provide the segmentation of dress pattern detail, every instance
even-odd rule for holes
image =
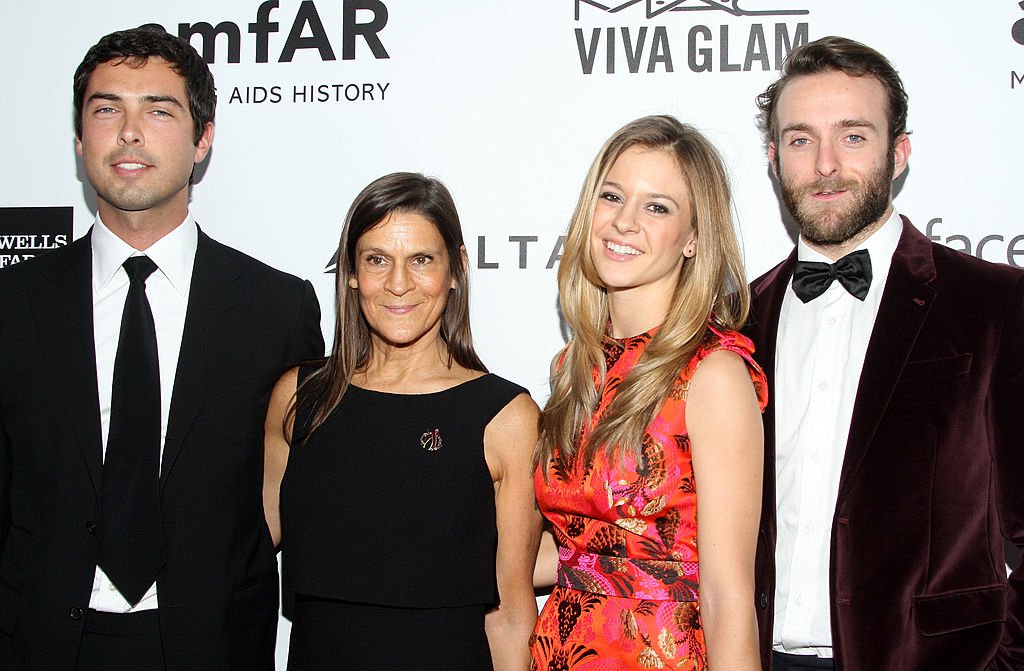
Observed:
[[[710,326],[695,355],[677,378],[671,393],[645,432],[639,458],[626,453],[612,461],[599,452],[591,462],[564,469],[553,460],[548,466],[547,482],[540,468],[534,476],[539,507],[552,526],[559,554],[556,585],[541,613],[531,643],[532,671],[624,671],[636,669],[666,669],[704,671],[707,665],[699,603],[696,490],[684,412],[689,382],[701,361],[714,351],[729,350],[745,359],[761,410],[768,399],[764,375],[752,358],[753,345],[744,335]],[[652,336],[650,332],[624,339],[605,338],[604,351],[607,372],[598,407],[590,421],[593,427],[616,395],[621,382],[637,363]]]

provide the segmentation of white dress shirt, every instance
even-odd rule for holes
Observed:
[[[199,231],[190,213],[180,225],[144,252],[159,268],[146,281],[146,292],[153,314],[157,342],[160,379],[161,412],[160,453],[162,457],[172,392],[183,331]],[[95,350],[104,458],[109,430],[113,372],[119,337],[122,314],[129,287],[129,279],[122,265],[129,257],[142,254],[111,232],[97,216],[91,235]],[[158,604],[155,582],[134,609],[120,594],[101,569],[97,566],[89,607],[96,610],[121,613],[154,609]]]
[[[777,574],[773,647],[782,652],[832,658],[829,576],[830,536],[852,413],[867,348],[894,253],[902,232],[902,221],[894,210],[882,227],[857,248],[869,251],[873,278],[864,301],[857,300],[836,280],[822,295],[804,304],[789,287],[785,294],[780,314],[775,365],[777,551]],[[808,247],[801,237],[797,246],[798,260],[832,262]]]

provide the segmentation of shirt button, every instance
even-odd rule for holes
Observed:
[[[813,523],[808,523],[804,525],[803,530],[804,535],[810,535],[814,532],[814,527]]]
[[[72,606],[69,610],[69,617],[74,620],[79,620],[83,617],[84,612],[82,608],[78,606]]]
[[[111,581],[108,585],[108,590],[112,592],[116,592],[117,588]]]
[[[797,593],[794,598],[795,603],[798,605],[802,605],[804,601],[804,599],[802,593]]]
[[[836,317],[832,317],[828,319],[827,323],[829,327],[833,327],[836,325],[837,321]]]
[[[826,392],[828,389],[828,385],[826,382],[823,382],[819,383],[818,387],[821,392]]]
[[[91,535],[95,536],[97,533],[97,527],[95,523],[91,521],[87,521],[86,526],[87,532]]]

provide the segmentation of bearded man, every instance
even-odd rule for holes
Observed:
[[[828,36],[792,51],[779,78],[759,98],[771,166],[780,183],[784,203],[799,227],[800,239],[789,258],[752,283],[753,315],[747,332],[754,340],[773,395],[765,414],[765,481],[756,593],[764,669],[915,670],[1011,670],[1024,668],[1024,575],[1018,566],[1007,579],[1003,539],[1024,546],[1024,360],[1024,273],[933,244],[892,208],[892,182],[905,171],[911,150],[906,128],[908,98],[896,69],[880,53],[852,40]]]

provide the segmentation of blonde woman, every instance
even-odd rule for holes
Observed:
[[[539,618],[531,644],[533,669],[585,669],[601,659],[601,669],[671,669],[733,671],[759,670],[753,588],[753,564],[761,495],[763,450],[760,414],[766,399],[764,376],[751,358],[753,345],[736,331],[746,319],[749,299],[732,219],[728,181],[718,152],[698,131],[667,116],[651,116],[628,123],[605,144],[590,169],[569,228],[558,277],[561,305],[574,337],[553,363],[551,397],[542,415],[535,484],[539,506],[551,525],[558,548],[557,583]]]

